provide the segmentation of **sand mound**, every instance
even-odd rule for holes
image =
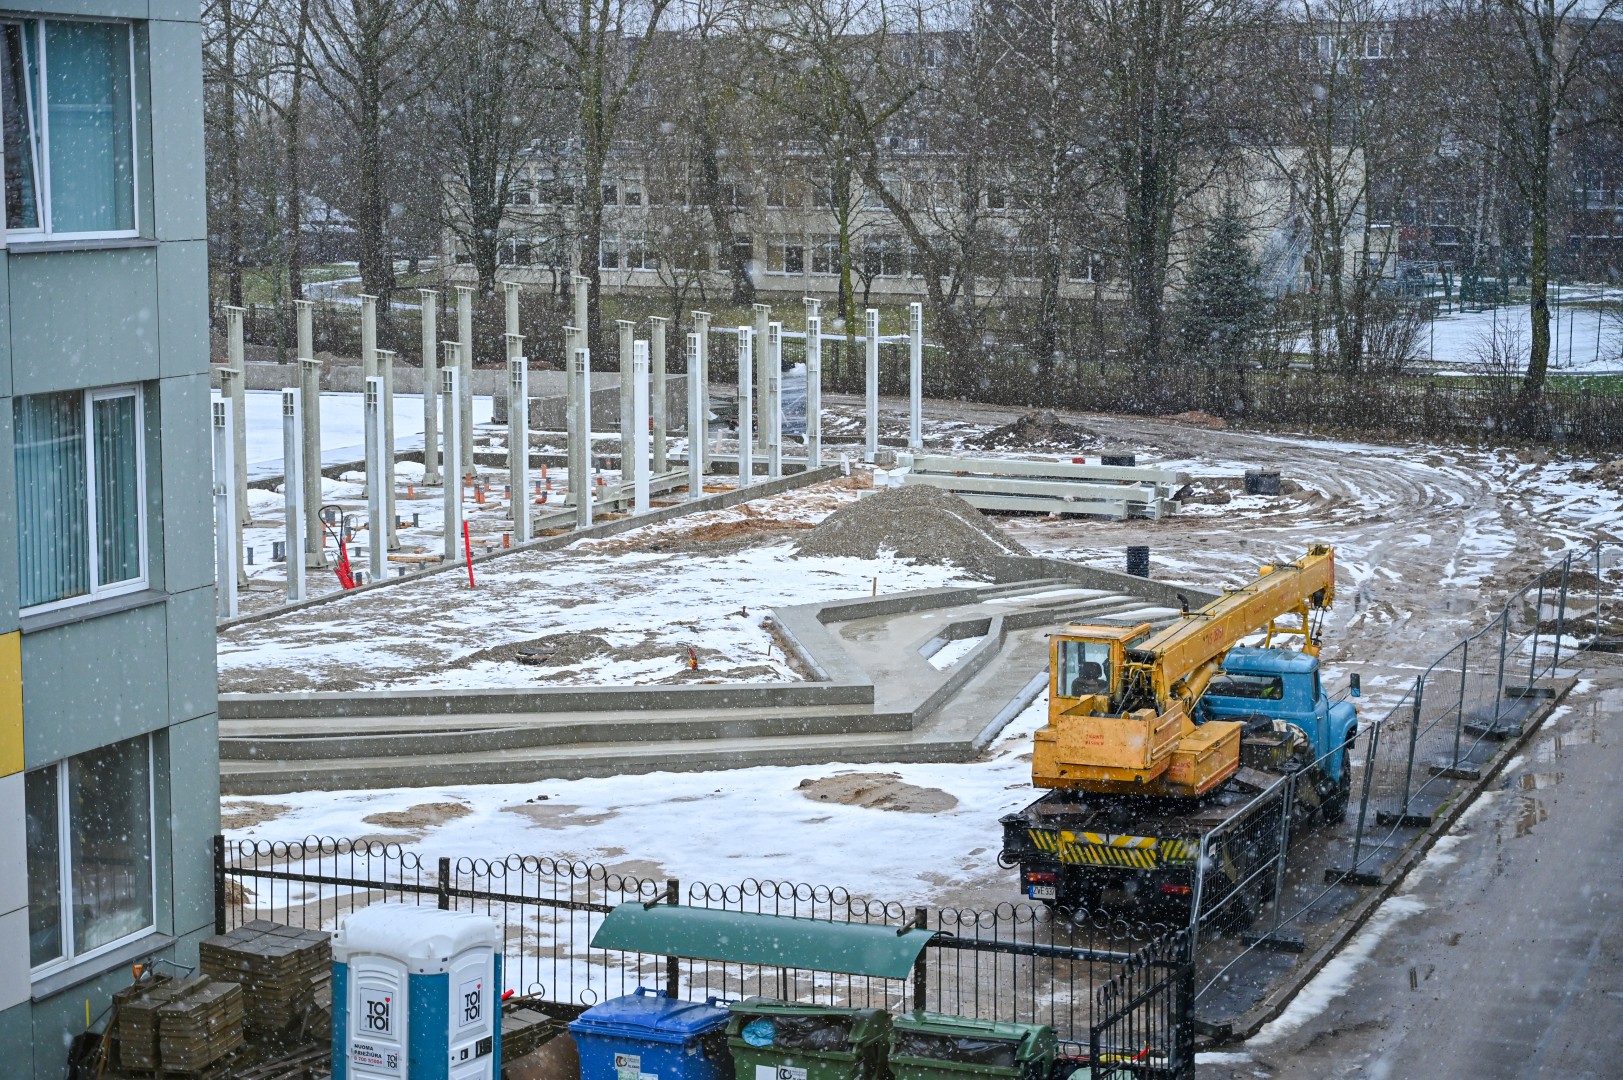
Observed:
[[[994,429],[974,438],[966,440],[967,444],[983,448],[1043,448],[1074,452],[1098,443],[1097,436],[1084,428],[1059,420],[1053,412],[1044,410],[1027,413],[1011,423]]]
[[[959,804],[956,797],[940,789],[919,787],[902,781],[897,774],[849,773],[827,777],[802,780],[797,789],[807,798],[818,801],[828,801],[867,808],[913,813],[934,813],[952,810]]]
[[[454,802],[419,803],[401,811],[387,811],[375,813],[362,818],[363,822],[390,828],[422,830],[466,816],[472,812],[468,806]]]
[[[1219,430],[1228,428],[1226,421],[1221,418],[1199,410],[1194,410],[1160,417],[1161,420],[1213,430]]]
[[[886,489],[835,512],[802,538],[796,555],[871,558],[888,549],[898,557],[934,563],[951,563],[978,573],[989,573],[996,556],[1030,554],[1023,546],[1003,534],[977,510],[955,494],[921,485]]]

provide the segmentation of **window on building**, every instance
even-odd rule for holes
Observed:
[[[618,185],[613,183],[604,183],[601,188],[602,198],[602,204],[606,206],[618,205],[619,201]]]
[[[805,243],[800,235],[781,235],[773,238],[769,246],[768,263],[767,271],[771,273],[792,274],[798,275],[805,273]]]
[[[871,278],[878,277],[900,277],[906,274],[906,256],[907,244],[898,236],[874,236],[865,240],[862,247],[863,276]]]
[[[142,736],[103,747],[26,774],[25,788],[30,964],[36,973],[68,964],[154,929],[152,770],[150,738]]]
[[[1067,254],[1067,277],[1074,282],[1085,282],[1089,283],[1099,280],[1099,264],[1096,254],[1085,249],[1072,247]]]
[[[532,193],[527,190],[515,190],[511,192],[510,200],[510,204],[514,206],[530,206],[532,203]]]
[[[625,206],[642,206],[644,203],[644,195],[641,190],[628,188],[625,193]]]
[[[600,241],[600,250],[599,265],[601,269],[618,269],[620,265],[620,241],[617,235],[604,235]]]
[[[720,186],[723,206],[734,209],[741,209],[747,207],[749,196],[747,188],[741,183],[737,181],[723,181]]]
[[[831,275],[838,274],[840,270],[840,251],[838,235],[824,235],[814,238],[812,246],[812,273],[816,274]]]
[[[986,207],[990,210],[1003,210],[1008,208],[1008,193],[1006,188],[998,185],[988,187],[986,194]]]
[[[732,240],[731,247],[734,258],[742,261],[747,264],[754,259],[753,241],[749,236],[735,235]]]
[[[134,235],[137,229],[131,29],[127,24],[86,21],[23,20],[0,23],[0,115],[3,119],[4,174],[7,229],[19,236]]]
[[[12,404],[21,608],[30,609],[139,589],[146,585],[143,409],[140,388],[129,387],[95,391],[75,391],[16,397]]]
[[[811,206],[815,209],[832,209],[834,205],[831,183],[820,180],[813,183],[810,188]]]
[[[1387,32],[1369,32],[1364,35],[1363,44],[1363,54],[1365,59],[1383,59],[1392,56],[1392,35]]]
[[[658,255],[648,246],[645,236],[640,235],[627,238],[625,248],[625,270],[658,270],[660,266]]]

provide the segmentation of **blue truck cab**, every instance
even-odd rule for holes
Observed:
[[[1282,720],[1298,726],[1307,736],[1322,770],[1337,785],[1346,783],[1345,771],[1350,767],[1350,750],[1357,723],[1355,706],[1344,700],[1331,700],[1322,688],[1318,657],[1303,652],[1287,649],[1235,646],[1226,653],[1220,673],[1211,680],[1197,708],[1196,721],[1265,718]],[[1343,747],[1343,753],[1331,753],[1336,747]]]

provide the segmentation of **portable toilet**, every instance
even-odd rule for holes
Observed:
[[[334,938],[332,1080],[497,1080],[500,1073],[501,936],[495,921],[486,916],[397,903],[371,905],[347,916]]]

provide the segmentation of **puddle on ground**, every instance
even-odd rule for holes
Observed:
[[[1514,822],[1514,835],[1519,838],[1529,835],[1535,826],[1547,820],[1548,812],[1542,800],[1531,796],[1525,795],[1520,797],[1520,806]]]
[[[1547,773],[1527,773],[1520,776],[1518,783],[1521,790],[1528,791],[1538,790],[1558,784],[1563,778],[1564,774],[1560,772],[1549,772]]]

